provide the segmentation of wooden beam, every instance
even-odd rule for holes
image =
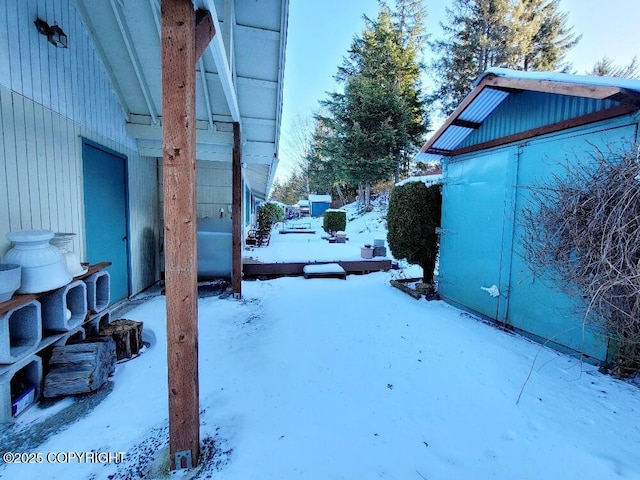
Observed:
[[[191,0],[161,0],[162,24],[161,30],[162,80],[164,214],[165,230],[165,277],[167,312],[167,337],[170,469],[197,466],[200,453],[197,306],[196,196],[195,104],[196,82],[195,14]],[[192,462],[188,466],[189,455]]]
[[[239,105],[233,78],[225,46],[221,35],[216,35],[209,44],[208,50],[213,57],[227,103],[232,118],[234,122],[241,122],[242,120],[239,109]],[[214,0],[202,0],[207,10],[212,13],[212,18],[216,31],[220,30],[218,22],[218,17],[215,5]]]
[[[242,273],[242,245],[243,239],[242,226],[242,153],[240,123],[234,122],[233,127],[234,139],[234,143],[232,165],[232,290],[234,298],[240,299],[242,295],[241,287]]]
[[[137,53],[128,25],[126,21],[126,17],[120,3],[115,0],[110,0],[110,4],[121,34],[122,40],[127,50],[130,62],[137,78],[139,87],[146,104],[154,123],[157,123],[158,118],[149,84],[144,74],[144,70]]]
[[[199,8],[196,12],[196,17],[195,36],[196,60],[200,59],[205,50],[216,33],[212,17],[210,12]]]
[[[454,150],[443,155],[451,156],[464,154],[496,147],[515,142],[517,142],[563,130],[577,127],[632,113],[640,109],[640,107],[631,105],[621,105],[567,120],[521,132],[475,145],[461,148]],[[430,150],[426,153],[433,153]]]
[[[474,129],[478,129],[480,128],[482,124],[477,122],[473,122],[459,119],[455,119],[451,124],[451,125],[465,128]]]
[[[621,92],[620,87],[597,85],[572,83],[547,80],[522,79],[489,75],[485,78],[487,86],[541,92],[562,95],[574,96],[597,99],[605,99]]]

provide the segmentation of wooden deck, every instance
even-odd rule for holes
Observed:
[[[346,274],[363,274],[380,271],[387,271],[391,269],[392,263],[390,259],[374,259],[367,260],[357,260],[326,262],[321,261],[311,262],[262,263],[254,260],[243,259],[243,278],[247,279],[258,278],[274,278],[284,276],[300,276],[304,275],[304,267],[307,265],[318,265],[330,263],[337,263],[345,270]]]

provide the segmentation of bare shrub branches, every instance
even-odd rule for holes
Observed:
[[[623,151],[605,152],[596,148],[590,158],[582,159],[567,167],[563,175],[554,175],[548,184],[532,189],[531,204],[525,209],[523,218],[525,258],[534,269],[545,271],[555,277],[566,292],[575,295],[576,289],[587,299],[588,307],[584,317],[603,327],[613,346],[617,347],[618,358],[614,365],[613,373],[619,376],[627,376],[640,370],[640,169],[637,146]]]

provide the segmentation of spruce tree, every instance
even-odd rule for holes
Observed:
[[[445,34],[444,38],[431,44],[438,55],[432,66],[437,86],[434,98],[439,98],[442,114],[449,115],[472,89],[473,82],[489,67],[504,67],[522,70],[565,70],[569,67],[563,63],[564,56],[579,40],[567,25],[567,14],[559,11],[559,0],[453,0],[453,6],[447,9],[447,23],[441,24]]]
[[[333,92],[323,104],[327,114],[317,116],[329,130],[330,135],[321,145],[321,153],[340,165],[336,168],[342,181],[363,186],[366,192],[364,206],[369,207],[369,188],[372,183],[390,178],[402,160],[401,151],[415,151],[423,143],[427,120],[420,85],[419,40],[423,37],[422,17],[417,9],[420,3],[415,0],[398,0],[395,5],[399,10],[393,13],[386,3],[381,2],[379,14],[375,20],[366,19],[366,26],[361,36],[355,38],[348,54],[338,72],[336,79],[342,86],[342,92]]]
[[[640,65],[638,64],[637,57],[634,57],[628,65],[624,66],[615,65],[612,59],[606,56],[596,62],[591,70],[588,74],[599,76],[608,76],[622,78],[627,78],[636,79],[640,78]]]

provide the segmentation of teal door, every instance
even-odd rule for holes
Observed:
[[[117,301],[130,296],[130,288],[128,234],[128,214],[126,157],[111,151],[85,139],[83,143],[83,171],[86,243],[87,261],[93,264],[106,261],[113,262],[108,269],[111,283],[111,302]]]
[[[501,302],[504,298],[502,279],[503,245],[505,229],[505,221],[509,216],[507,207],[511,190],[505,187],[505,179],[509,174],[510,150],[490,153],[479,153],[460,161],[452,162],[447,165],[447,175],[443,190],[443,199],[438,287],[443,298],[451,302],[462,305],[492,318],[501,318]]]

